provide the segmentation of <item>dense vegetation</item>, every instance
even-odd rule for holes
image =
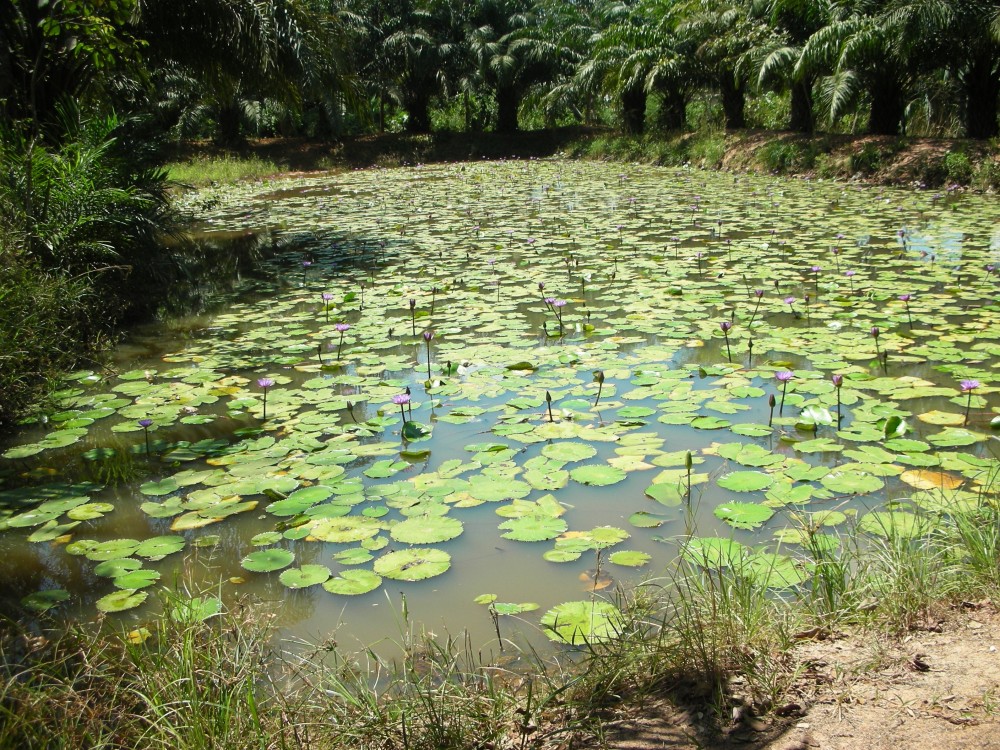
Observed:
[[[82,342],[98,342],[152,280],[170,279],[171,259],[160,256],[158,235],[172,224],[158,148],[170,140],[209,137],[221,144],[234,145],[249,136],[290,135],[330,138],[375,131],[496,130],[574,124],[613,126],[628,134],[693,127],[762,127],[814,132],[996,137],[1000,131],[1000,0],[483,0],[190,0],[14,0],[0,7],[0,168],[0,298],[5,302],[0,321],[0,420],[22,406],[49,372],[78,358]]]

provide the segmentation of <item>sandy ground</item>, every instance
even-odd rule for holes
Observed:
[[[784,705],[765,719],[743,718],[726,727],[712,726],[698,708],[681,709],[664,700],[646,706],[630,718],[606,727],[605,736],[575,747],[583,749],[648,750],[660,749],[687,750],[750,748],[757,750],[1000,750],[1000,613],[991,601],[966,605],[904,637],[891,639],[862,634],[802,642],[793,653],[800,674]]]

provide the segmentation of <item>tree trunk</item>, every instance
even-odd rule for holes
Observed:
[[[648,94],[641,85],[622,92],[621,97],[623,128],[625,133],[636,135],[644,133],[645,113]]]
[[[686,112],[687,98],[683,91],[676,90],[670,90],[663,92],[659,110],[659,124],[661,128],[668,131],[677,130],[683,130],[686,126]]]
[[[869,134],[894,136],[905,132],[905,104],[902,86],[895,76],[879,76],[872,87],[870,92],[872,99],[868,130]]]
[[[802,81],[793,81],[791,89],[791,107],[789,128],[794,131],[805,133],[813,133],[815,126],[812,97],[813,77],[808,77]]]
[[[1000,135],[998,124],[998,99],[1000,99],[1000,76],[995,72],[994,59],[991,53],[996,50],[992,48],[989,51],[976,56],[973,60],[965,76],[965,124],[967,137],[978,139],[988,139]]]
[[[423,134],[431,132],[431,126],[429,109],[430,103],[428,98],[420,98],[410,99],[405,102],[405,107],[407,114],[407,121],[406,128],[407,132],[415,134]]]
[[[724,72],[720,84],[720,89],[726,129],[741,129],[746,127],[745,111],[746,99],[744,85],[736,79],[732,72]]]
[[[496,96],[498,109],[497,126],[497,131],[505,133],[517,132],[518,128],[518,121],[519,97],[517,92],[513,86],[497,88]]]
[[[238,102],[234,101],[219,103],[217,113],[215,139],[217,143],[226,146],[240,145],[244,141],[241,126],[241,109]]]

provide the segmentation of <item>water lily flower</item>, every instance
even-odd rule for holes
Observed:
[[[138,421],[139,426],[143,428],[144,432],[145,444],[147,456],[150,454],[150,446],[148,432],[148,428],[153,424],[153,420],[149,418],[144,418]]]
[[[350,329],[350,325],[342,322],[337,324],[333,327],[338,331],[340,335],[337,350],[337,360],[339,361],[341,357],[341,354],[344,337],[345,332]]]
[[[434,334],[432,330],[429,329],[424,331],[422,335],[426,345],[427,361],[427,380],[431,381],[431,342],[434,338]]]
[[[980,387],[981,385],[979,381],[974,379],[963,379],[960,383],[960,387],[962,392],[968,395],[963,426],[967,426],[969,418],[972,397],[974,390]]]
[[[792,380],[794,376],[793,372],[785,370],[775,372],[775,377],[782,385],[781,400],[779,410],[779,415],[783,414],[783,409],[788,382]]]
[[[856,274],[856,270],[848,270],[843,274],[848,278],[850,285],[851,293],[854,294],[853,278]]]
[[[598,391],[594,404],[595,408],[600,400],[605,380],[605,374],[603,370],[595,370],[594,373],[594,379],[599,385]]]
[[[563,331],[563,326],[562,309],[567,303],[567,301],[562,299],[554,299],[551,304],[557,316],[560,331],[560,335]]]
[[[720,327],[724,335],[727,349],[727,357],[729,362],[732,363],[732,358],[728,334],[732,327],[732,323],[726,319],[720,322]]]
[[[324,304],[324,309],[326,321],[327,325],[329,322],[329,306],[330,301],[334,298],[333,294],[329,292],[324,292],[321,294],[321,298]]]
[[[908,302],[913,298],[913,295],[908,293],[898,295],[898,299],[904,303],[905,308],[908,320],[908,325],[911,330],[912,328],[912,320],[911,313]]]
[[[263,389],[263,419],[266,420],[266,411],[267,395],[268,389],[272,387],[275,383],[274,379],[267,377],[262,377],[257,380],[257,385]]]
[[[402,394],[397,394],[392,397],[392,402],[400,407],[401,416],[405,427],[406,417],[403,407],[410,403],[411,397],[409,393],[400,393]]]

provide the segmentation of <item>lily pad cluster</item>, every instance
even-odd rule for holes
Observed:
[[[702,531],[681,553],[705,566],[735,566],[768,587],[793,587],[808,580],[801,529],[853,524],[870,534],[920,534],[937,517],[997,500],[999,465],[989,446],[1000,423],[1000,307],[997,303],[1000,212],[990,200],[760,177],[634,167],[610,182],[600,165],[552,162],[470,164],[384,170],[212,189],[184,199],[209,226],[283,235],[289,250],[264,262],[267,277],[197,332],[120,374],[76,372],[55,396],[57,408],[2,451],[8,481],[0,490],[0,531],[57,560],[69,554],[92,563],[102,612],[140,606],[178,552],[214,545],[227,529],[246,529],[228,548],[246,575],[269,576],[289,590],[358,598],[392,581],[426,592],[460,578],[469,548],[498,546],[537,559],[538,574],[560,580],[606,561],[615,575],[668,564],[677,550],[663,545],[693,521]],[[624,625],[617,609],[597,598],[550,607],[539,623],[556,640],[575,645],[612,636]],[[87,464],[119,456],[139,466],[144,481],[108,487],[109,472],[86,484]],[[117,539],[114,522],[124,502],[138,508],[149,534]],[[73,597],[65,589],[26,591],[25,606],[42,611]],[[489,602],[498,615],[523,605]],[[70,478],[52,481],[54,466]]]

